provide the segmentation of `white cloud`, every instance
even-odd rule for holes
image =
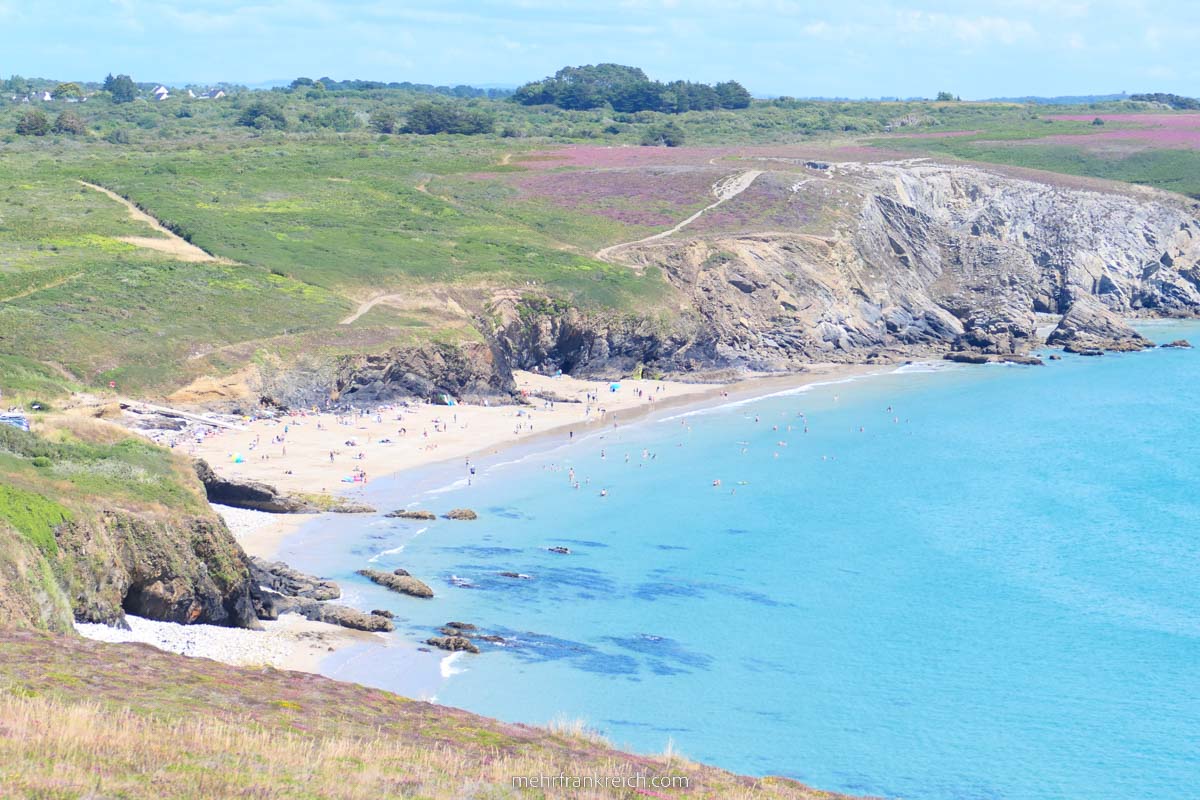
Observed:
[[[896,13],[896,28],[905,33],[938,37],[948,36],[969,47],[996,44],[1008,46],[1037,39],[1037,31],[1028,21],[995,16],[970,17],[917,10],[904,10]]]

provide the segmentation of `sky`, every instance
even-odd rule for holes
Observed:
[[[137,81],[253,84],[308,76],[441,84],[516,85],[545,76],[566,65],[612,62],[639,66],[656,79],[739,80],[757,96],[835,97],[930,96],[944,89],[968,98],[1159,91],[1200,95],[1200,0],[574,0],[479,0],[408,2],[369,0],[0,0],[0,74],[100,81],[106,73],[128,73]]]

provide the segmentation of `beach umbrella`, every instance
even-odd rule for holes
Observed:
[[[614,392],[620,389],[621,387],[620,383],[615,382],[610,384],[610,391]]]

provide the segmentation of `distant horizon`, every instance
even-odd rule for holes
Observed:
[[[228,0],[113,0],[105,4],[75,0],[50,0],[33,9],[13,0],[0,0],[0,72],[99,80],[108,72],[176,84],[230,81],[256,86],[301,76],[375,76],[384,81],[428,82],[418,76],[438,75],[438,85],[521,84],[570,65],[609,62],[636,65],[658,80],[739,81],[757,96],[859,98],[932,96],[942,90],[970,99],[1073,96],[1083,84],[1194,96],[1200,92],[1200,60],[1192,45],[1200,36],[1200,4],[1171,0],[862,0],[834,6],[807,0],[584,0],[566,6],[552,0],[467,0],[461,3],[383,4],[373,0],[260,0],[251,6]]]
[[[316,80],[325,77],[340,81],[352,80],[448,87],[465,86],[475,89],[512,91],[522,85],[509,83],[455,82],[406,78],[401,79],[364,76],[341,77],[311,73],[285,78],[276,78],[253,82],[234,79],[200,80],[176,80],[130,76],[138,84],[156,83],[172,88],[192,86],[214,86],[218,85],[243,86],[251,90],[265,90],[287,86],[297,78],[306,77]],[[1073,92],[1052,95],[1048,94],[1028,93],[986,97],[958,97],[963,102],[1001,102],[1027,99],[1038,100],[1056,100],[1080,98],[1116,98],[1160,91],[1156,86],[1133,91]],[[852,97],[847,96],[815,95],[760,94],[747,87],[755,99],[768,100],[787,97],[802,101],[857,102],[912,102],[934,99],[936,91],[924,95],[902,96],[881,95]],[[107,74],[96,77],[40,75],[16,70],[6,75],[0,72],[0,81],[15,75],[28,79],[66,82],[101,83]],[[686,81],[687,76],[675,76]],[[652,79],[663,79],[651,74]],[[120,71],[109,71],[115,75]]]

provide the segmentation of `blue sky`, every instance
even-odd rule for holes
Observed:
[[[969,97],[1151,91],[1200,94],[1200,2],[1196,0],[850,0],[815,2],[804,0],[478,0],[453,3],[347,0],[0,0],[0,74],[99,80],[106,72],[127,72],[139,81],[252,83],[301,75],[440,83],[517,84],[549,74],[564,65],[609,61],[637,65],[660,79],[741,80],[753,93],[858,97],[930,95],[944,89]]]

